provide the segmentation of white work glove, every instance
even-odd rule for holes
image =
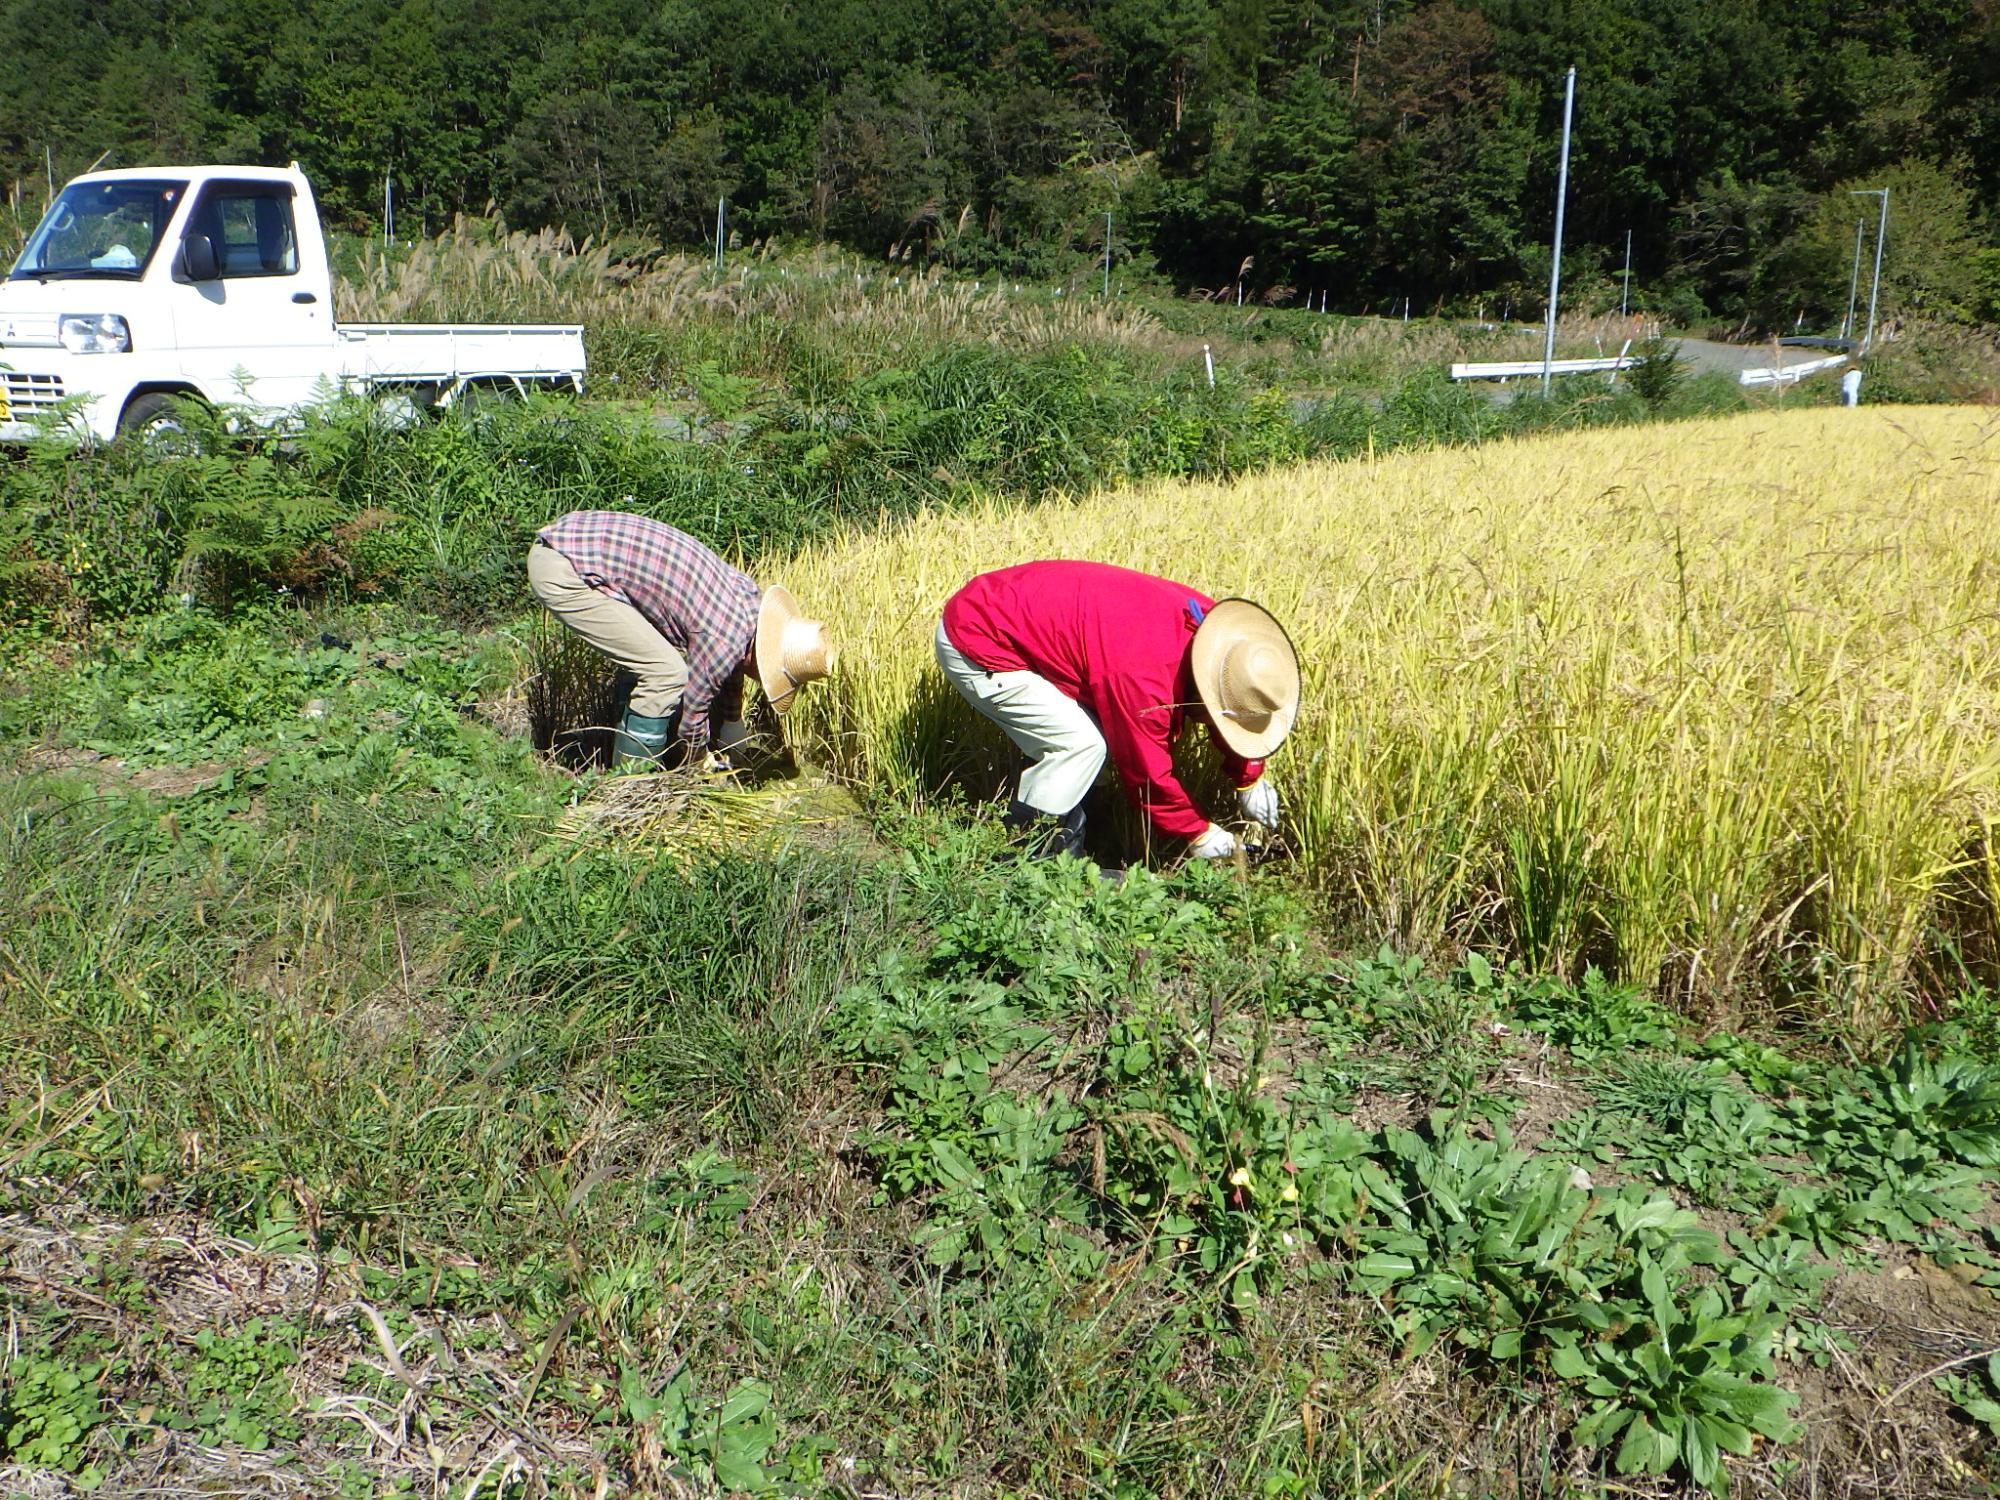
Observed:
[[[1237,841],[1229,831],[1211,822],[1202,834],[1196,837],[1191,843],[1189,852],[1194,857],[1204,859],[1226,858],[1232,856],[1237,848]]]
[[[1238,807],[1245,818],[1261,825],[1266,829],[1275,832],[1278,826],[1280,814],[1280,802],[1274,786],[1268,777],[1261,777],[1258,781],[1237,791]]]
[[[703,755],[700,768],[703,774],[712,777],[732,777],[738,769],[729,755],[711,752]]]
[[[747,742],[750,737],[745,721],[738,720],[719,723],[713,732],[711,747],[717,754],[725,756]]]

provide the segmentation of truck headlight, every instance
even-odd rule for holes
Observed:
[[[114,314],[64,314],[59,319],[58,336],[62,345],[72,353],[129,352],[132,346],[129,325],[124,317]]]

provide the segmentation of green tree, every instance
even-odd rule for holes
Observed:
[[[1376,46],[1363,52],[1358,72],[1360,116],[1368,131],[1359,153],[1373,219],[1368,258],[1377,295],[1431,297],[1490,285],[1513,269],[1519,237],[1520,199],[1529,169],[1534,99],[1527,91],[1511,87],[1491,66],[1494,33],[1482,16],[1448,3],[1434,3],[1385,27]]]
[[[1794,281],[1799,272],[1787,247],[1815,209],[1817,198],[1784,181],[1776,183],[1745,183],[1728,174],[1703,185],[1677,209],[1673,237],[1676,285],[1721,316],[1734,320],[1742,330],[1787,325],[1799,308]]]
[[[515,131],[508,147],[508,167],[513,186],[508,205],[512,214],[531,223],[562,222],[577,230],[605,234],[615,225],[636,223],[650,217],[661,191],[659,143],[651,120],[639,111],[624,108],[603,93],[589,92],[543,100]]]
[[[1247,219],[1258,235],[1259,263],[1266,268],[1264,279],[1281,276],[1310,289],[1332,286],[1340,278],[1356,238],[1354,136],[1345,93],[1308,68],[1288,76],[1251,152],[1253,181]]]
[[[1973,316],[1977,281],[1974,255],[1980,245],[1973,192],[1955,172],[1923,158],[1909,158],[1882,172],[1835,185],[1814,222],[1825,244],[1838,239],[1844,223],[1851,247],[1851,205],[1873,206],[1876,200],[1847,196],[1850,188],[1889,188],[1889,221],[1882,268],[1881,306],[1885,314],[1920,313],[1962,318]],[[1838,273],[1839,254],[1833,283],[1844,288]]]
[[[738,178],[728,153],[725,120],[712,106],[706,106],[675,123],[660,146],[653,186],[657,204],[656,224],[668,240],[692,240],[712,233],[713,219],[719,200],[734,193]]]

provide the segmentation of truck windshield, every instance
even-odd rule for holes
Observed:
[[[9,279],[137,279],[143,274],[185,192],[185,181],[151,180],[122,180],[111,182],[78,182],[66,187],[41,220],[12,269]]]

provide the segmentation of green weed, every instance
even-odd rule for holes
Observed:
[[[183,1401],[162,1419],[167,1428],[186,1431],[207,1443],[225,1442],[262,1452],[277,1442],[294,1443],[302,1434],[288,1372],[297,1362],[300,1330],[281,1321],[252,1318],[233,1334],[205,1328],[194,1335],[191,1349],[174,1362]]]
[[[2000,1440],[2000,1352],[1960,1369],[1934,1377],[1934,1384],[1968,1419],[1981,1425],[1990,1436]]]
[[[115,1372],[113,1362],[96,1360],[74,1366],[62,1360],[36,1355],[21,1355],[9,1362],[5,1391],[0,1391],[0,1443],[9,1462],[58,1470],[74,1476],[79,1487],[88,1492],[103,1483],[103,1470],[87,1460],[90,1434],[110,1417],[103,1403],[102,1383]]]
[[[649,1434],[658,1446],[669,1476],[717,1486],[728,1493],[764,1493],[773,1487],[763,1463],[777,1440],[777,1426],[769,1412],[770,1390],[760,1381],[744,1381],[719,1401],[704,1401],[695,1396],[693,1374],[684,1369],[655,1394],[650,1394],[644,1376],[628,1367],[620,1374],[619,1391],[625,1415],[635,1428]]]
[[[1796,1437],[1801,1429],[1787,1414],[1798,1398],[1770,1383],[1772,1338],[1783,1321],[1779,1315],[1736,1311],[1723,1291],[1711,1286],[1685,1301],[1675,1295],[1664,1267],[1642,1252],[1638,1280],[1639,1297],[1628,1304],[1636,1320],[1632,1337],[1559,1347],[1551,1361],[1556,1374],[1580,1382],[1595,1402],[1574,1431],[1574,1440],[1588,1448],[1602,1448],[1619,1441],[1613,1464],[1619,1473],[1664,1474],[1677,1466],[1702,1487],[1720,1493],[1728,1487],[1723,1454],[1749,1455],[1756,1436],[1782,1442]]]

